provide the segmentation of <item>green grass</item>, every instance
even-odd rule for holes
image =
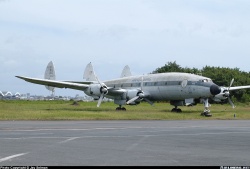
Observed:
[[[199,115],[204,109],[203,104],[199,104],[195,106],[191,107],[184,107],[186,106],[179,107],[182,109],[182,113],[177,113],[171,112],[172,106],[168,103],[154,103],[154,106],[152,106],[147,103],[142,103],[138,105],[134,106],[125,106],[128,111],[117,111],[114,109],[118,106],[111,102],[103,102],[99,108],[96,108],[97,102],[79,102],[78,101],[79,105],[72,105],[73,101],[23,101],[19,100],[13,101],[0,100],[0,120],[177,120],[220,119],[245,119],[250,120],[250,108],[249,104],[240,104],[234,103],[237,107],[233,110],[229,104],[222,105],[218,104],[213,104],[210,108],[213,117],[204,117]],[[233,117],[235,113],[236,117]]]

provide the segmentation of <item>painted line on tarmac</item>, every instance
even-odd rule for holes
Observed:
[[[14,158],[28,154],[28,152],[26,153],[17,154],[3,158],[0,159],[0,163],[4,161],[10,160],[10,159]]]
[[[77,139],[82,137],[73,137],[71,138],[70,138],[66,140],[59,142],[60,143],[64,143]]]

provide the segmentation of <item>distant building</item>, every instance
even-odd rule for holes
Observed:
[[[0,99],[3,100],[3,99],[6,100],[63,100],[67,101],[71,100],[86,101],[93,101],[93,98],[86,95],[87,96],[80,96],[78,93],[75,97],[65,96],[48,96],[34,95],[29,94],[31,93],[24,94],[20,94],[22,93],[16,92],[14,95],[12,92],[8,91],[0,91]]]

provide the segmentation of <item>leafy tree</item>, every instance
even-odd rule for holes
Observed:
[[[183,72],[183,68],[181,68],[181,66],[177,64],[176,64],[175,60],[174,62],[169,62],[162,67],[158,68],[154,71],[152,72],[153,74],[156,73],[172,72]]]
[[[234,77],[234,82],[232,86],[239,86],[250,85],[250,73],[248,72],[241,72],[239,68],[235,68],[231,69],[231,68],[220,67],[216,67],[206,66],[204,67],[200,70],[196,68],[183,68],[174,61],[175,62],[169,62],[163,66],[153,71],[152,73],[176,72],[183,72],[197,74],[202,75],[206,77],[208,77],[212,79],[214,83],[220,86],[224,86],[229,87],[231,81]],[[240,102],[250,102],[250,89],[243,89],[239,90],[231,91],[230,93],[234,101],[235,100],[236,100]]]

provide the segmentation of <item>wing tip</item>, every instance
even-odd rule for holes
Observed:
[[[22,76],[16,76],[14,77],[21,78],[25,78]]]

